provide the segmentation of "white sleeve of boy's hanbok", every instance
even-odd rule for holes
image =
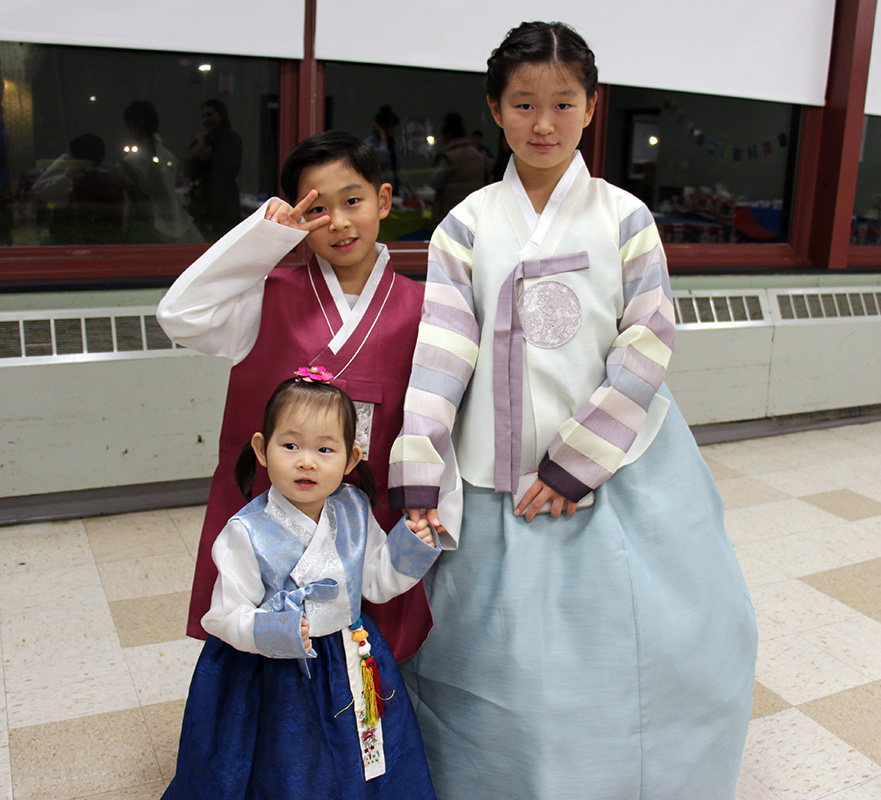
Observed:
[[[307,653],[303,647],[300,626],[303,611],[299,608],[289,611],[274,611],[257,608],[264,600],[265,589],[256,557],[246,529],[237,519],[232,518],[217,537],[212,549],[212,557],[218,569],[218,576],[213,590],[210,610],[202,617],[202,625],[206,632],[220,639],[238,650],[276,658],[299,658],[314,657],[314,652]]]
[[[249,353],[259,333],[265,278],[284,256],[305,238],[306,233],[264,218],[268,205],[279,198],[271,198],[256,211],[220,239],[179,276],[160,302],[157,311],[157,319],[168,336],[178,344],[206,354],[223,356],[237,363]]]
[[[428,570],[442,551],[439,547],[427,544],[408,528],[403,516],[387,536],[371,513],[367,513],[368,527],[362,578],[362,596],[372,603],[383,603],[415,586]]]

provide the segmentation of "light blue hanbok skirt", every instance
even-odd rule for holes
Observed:
[[[545,513],[530,523],[513,515],[511,495],[466,486],[464,522],[459,550],[443,554],[426,582],[436,624],[425,645],[402,669],[417,712],[437,796],[442,800],[733,800],[751,711],[757,635],[752,603],[723,524],[723,505],[712,478],[674,402],[654,442],[638,461],[619,470],[596,494],[595,506],[555,520]]]

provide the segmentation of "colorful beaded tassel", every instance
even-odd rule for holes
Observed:
[[[372,729],[385,714],[385,701],[391,698],[384,698],[382,694],[383,686],[375,659],[370,655],[371,647],[368,641],[368,635],[360,618],[350,626],[353,641],[357,642],[364,690],[364,699],[365,703],[364,718],[365,725]]]

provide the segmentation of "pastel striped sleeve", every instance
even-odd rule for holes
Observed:
[[[539,467],[539,478],[570,500],[576,501],[609,479],[620,466],[644,421],[651,401],[664,379],[674,343],[675,328],[671,289],[662,244],[651,213],[644,205],[621,220],[619,231],[620,254],[623,271],[624,311],[618,326],[619,333],[612,343],[606,359],[606,379],[580,410],[560,427]]]
[[[405,397],[403,427],[391,450],[389,474],[389,503],[396,508],[437,508],[445,457],[451,448],[450,436],[458,407],[477,360],[479,331],[475,316],[471,280],[473,234],[470,228],[454,216],[448,215],[434,233],[429,248],[426,287],[410,379]]]

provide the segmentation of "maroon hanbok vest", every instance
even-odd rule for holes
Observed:
[[[217,573],[211,557],[212,544],[225,524],[246,502],[235,484],[233,470],[237,457],[254,432],[261,429],[264,408],[274,388],[301,366],[320,365],[340,378],[334,381],[355,400],[374,404],[368,463],[376,479],[379,501],[373,512],[382,527],[388,532],[402,513],[389,507],[387,499],[388,464],[391,446],[402,426],[404,394],[407,389],[421,311],[423,286],[394,272],[389,262],[365,316],[336,356],[326,347],[332,338],[327,321],[337,332],[343,324],[315,259],[307,266],[274,268],[266,281],[259,335],[251,352],[231,370],[220,439],[218,465],[213,477],[196,563],[187,634],[196,638],[206,638],[200,619],[208,610]],[[407,593],[379,606],[363,601],[364,610],[374,619],[399,661],[417,651],[431,627],[431,617],[422,582]],[[266,470],[259,466],[253,492],[255,496],[269,487]],[[358,482],[354,473],[346,479]]]

